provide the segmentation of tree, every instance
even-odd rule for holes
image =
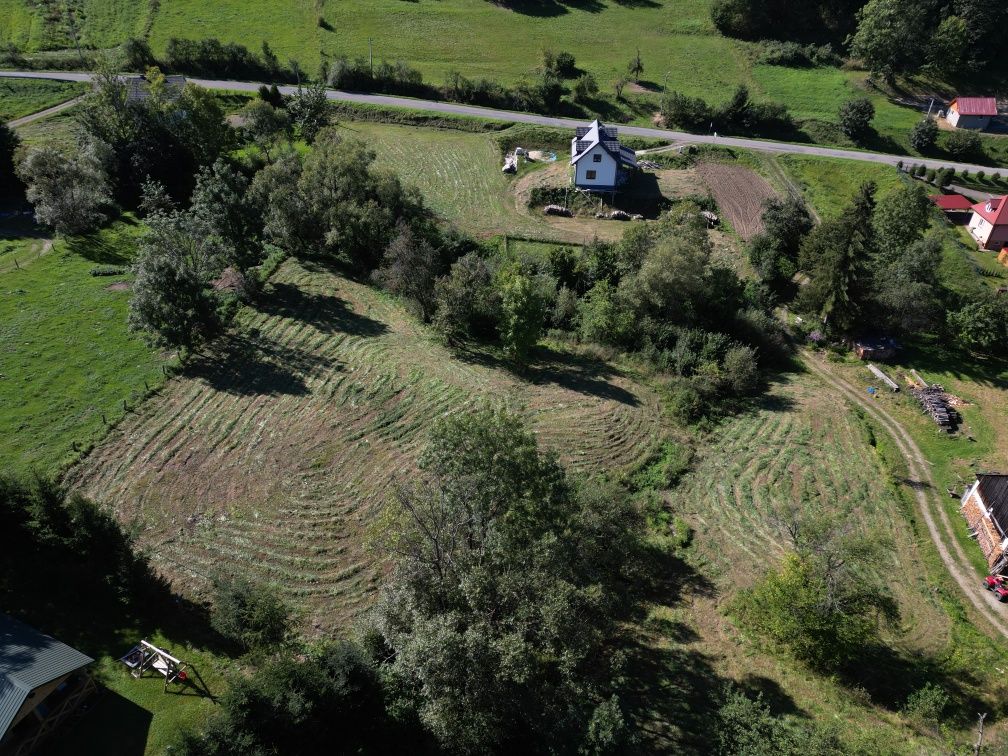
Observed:
[[[912,147],[917,151],[923,154],[926,154],[933,150],[936,144],[939,130],[936,122],[928,117],[915,124],[911,130],[909,139]]]
[[[300,136],[309,144],[313,143],[320,130],[328,124],[330,113],[330,106],[327,97],[324,82],[318,81],[305,87],[299,86],[297,90],[291,97],[287,105],[287,109]]]
[[[361,753],[425,752],[426,736],[416,728],[407,730],[387,716],[384,691],[375,668],[359,646],[343,641],[307,650],[296,657],[288,653],[268,660],[249,675],[238,675],[230,682],[217,710],[201,732],[185,732],[170,751],[185,756],[242,756],[246,754],[306,754],[318,752],[320,744],[339,744],[340,752]]]
[[[978,133],[968,129],[957,129],[950,134],[947,140],[946,145],[948,152],[954,157],[961,160],[972,159],[980,159],[983,155],[983,144]]]
[[[814,314],[839,332],[847,332],[861,323],[870,294],[868,263],[874,252],[874,242],[872,234],[876,186],[870,182],[861,187],[853,202],[846,208],[839,218],[829,219],[814,229],[804,240],[799,255],[799,267],[809,273],[811,280],[800,292],[797,304],[800,309]]]
[[[197,174],[196,185],[192,196],[189,217],[205,239],[217,249],[227,263],[241,270],[245,270],[259,262],[262,254],[259,240],[260,232],[254,208],[246,199],[249,182],[246,177],[221,158],[210,167],[205,167]]]
[[[922,238],[930,223],[933,207],[923,186],[917,182],[903,186],[887,195],[876,206],[873,217],[876,248],[887,262],[896,259],[912,244]]]
[[[576,80],[573,87],[574,97],[576,101],[583,103],[593,98],[598,94],[599,90],[598,84],[594,76],[590,73],[585,73]]]
[[[694,131],[706,131],[713,118],[713,112],[710,106],[703,100],[699,98],[692,98],[675,91],[671,91],[661,99],[660,112],[663,124],[667,127],[679,127]]]
[[[727,686],[724,696],[724,700],[717,712],[715,727],[717,746],[714,752],[722,756],[834,756],[848,752],[835,734],[825,727],[788,718],[774,717],[769,706],[763,699],[762,692],[753,697],[733,686]]]
[[[270,103],[260,99],[256,99],[250,102],[242,111],[244,122],[242,129],[245,135],[262,150],[268,162],[270,158],[270,150],[275,146],[277,142],[288,134],[290,127],[290,117],[286,111],[275,108]]]
[[[152,342],[172,347],[182,347],[190,351],[215,333],[219,325],[215,298],[210,289],[210,282],[221,267],[220,254],[183,214],[176,213],[168,216],[151,216],[148,220],[150,229],[141,240],[134,268],[136,272],[130,303],[128,322],[130,329],[145,333]]]
[[[430,320],[434,312],[435,302],[435,280],[443,270],[438,252],[427,239],[417,233],[406,223],[400,222],[396,236],[386,249],[380,267],[373,272],[373,280],[384,288],[415,303],[419,307],[421,317],[425,322]]]
[[[639,83],[640,77],[644,71],[644,67],[639,49],[638,48],[635,55],[628,64],[628,72],[633,76],[636,83]]]
[[[861,142],[871,131],[871,122],[875,115],[875,109],[870,100],[864,97],[860,97],[849,100],[842,105],[839,111],[840,129],[846,136],[856,142]]]
[[[970,351],[990,353],[1001,352],[1008,348],[1008,303],[1003,296],[998,296],[991,293],[978,296],[960,309],[948,314],[948,325],[954,336]]]
[[[958,16],[950,15],[943,19],[932,36],[927,46],[927,55],[930,67],[945,75],[954,75],[965,69],[970,53],[969,30],[965,21]]]
[[[627,77],[619,76],[613,81],[614,92],[617,100],[621,100],[623,95],[623,91],[628,81]]]
[[[790,288],[790,282],[797,271],[799,250],[803,240],[813,227],[812,218],[805,203],[795,195],[784,199],[773,199],[765,205],[762,216],[763,231],[751,240],[748,251],[750,260],[762,280],[778,293],[786,293]]]
[[[17,169],[17,174],[27,187],[26,197],[33,205],[37,222],[51,227],[60,235],[81,233],[95,229],[107,220],[107,209],[113,202],[105,173],[99,159],[93,152],[84,151],[75,158],[68,157],[53,147],[44,146],[30,150]]]
[[[217,577],[213,582],[214,595],[210,617],[211,626],[223,636],[234,643],[245,651],[267,651],[281,644],[284,640],[290,628],[290,611],[280,598],[276,590],[267,586],[254,584],[243,576]]]
[[[469,253],[457,260],[451,267],[449,274],[438,279],[435,286],[436,314],[433,321],[434,327],[449,345],[457,345],[469,338],[488,337],[496,331],[500,313],[500,295],[494,285],[494,268],[482,257],[475,253]]]
[[[535,438],[516,417],[502,411],[486,410],[443,420],[436,425],[420,461],[422,481],[398,489],[391,499],[389,532],[394,564],[375,612],[376,627],[388,649],[382,671],[406,701],[413,701],[420,719],[445,750],[459,752],[574,752],[591,744],[598,751],[619,747],[624,731],[608,642],[615,630],[620,593],[613,589],[613,580],[631,557],[640,527],[636,512],[615,488],[576,488],[553,457],[539,452]]]
[[[913,334],[930,331],[941,324],[941,287],[937,272],[941,266],[942,250],[940,241],[932,236],[912,243],[893,258],[880,260],[874,275],[873,295],[884,326],[894,333]]]
[[[921,60],[925,49],[926,19],[924,5],[903,0],[869,0],[857,13],[858,26],[851,40],[851,52],[854,57],[861,58],[870,70],[881,75],[891,84],[896,74],[913,69]]]
[[[513,359],[520,363],[525,361],[538,340],[543,328],[546,312],[545,302],[531,279],[524,275],[517,273],[506,278],[501,288],[501,308],[500,335],[506,351]]]
[[[16,132],[4,122],[0,122],[0,198],[9,198],[19,196],[24,192],[24,186],[18,178],[15,171],[15,154],[21,142]]]
[[[795,549],[786,556],[780,568],[771,572],[753,588],[740,594],[736,606],[741,622],[764,635],[812,669],[827,673],[840,670],[862,656],[867,648],[880,643],[881,626],[894,626],[899,617],[898,607],[888,590],[867,576],[882,557],[883,545],[853,533],[849,528],[836,528],[820,515],[813,514],[783,523]]]

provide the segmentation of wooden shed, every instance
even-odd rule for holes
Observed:
[[[1008,560],[1006,553],[1008,546],[1008,487],[1008,475],[995,473],[979,475],[976,482],[966,491],[961,500],[961,511],[967,522],[971,534],[977,541],[992,573],[999,573],[1005,570]]]

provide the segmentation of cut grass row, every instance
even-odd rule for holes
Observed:
[[[312,271],[290,261],[277,272],[264,305],[240,310],[233,332],[216,344],[212,352],[118,425],[71,476],[87,492],[114,506],[126,519],[139,518],[155,562],[185,590],[198,592],[220,569],[237,569],[280,587],[296,605],[305,628],[335,630],[370,605],[381,573],[381,557],[365,549],[366,532],[395,482],[410,480],[429,428],[437,418],[487,402],[502,402],[526,414],[545,447],[557,450],[565,462],[577,470],[617,470],[633,465],[663,431],[655,397],[609,366],[554,354],[523,377],[513,376],[489,353],[456,360],[398,305],[373,290],[324,271]]]

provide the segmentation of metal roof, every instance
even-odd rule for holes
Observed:
[[[1008,475],[1000,474],[980,474],[978,478],[978,492],[993,521],[997,524],[1002,533],[1008,532]]]
[[[951,103],[950,108],[954,108],[960,115],[975,116],[994,116],[998,115],[998,111],[995,97],[957,97]]]
[[[34,689],[79,669],[93,662],[92,658],[0,612],[0,739],[4,736],[28,695]]]
[[[994,226],[1008,225],[1008,196],[993,197],[985,201],[972,205],[972,210]]]
[[[968,198],[958,194],[948,194],[946,195],[932,195],[928,198],[942,210],[950,211],[961,210],[968,210],[972,208],[973,202]]]
[[[580,158],[598,144],[615,160],[619,163],[633,167],[637,167],[636,158],[634,151],[622,146],[618,141],[616,128],[603,125],[600,121],[596,120],[588,127],[576,127],[575,136],[572,140],[572,155],[571,164],[577,163]]]

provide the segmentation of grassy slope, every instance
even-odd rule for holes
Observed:
[[[534,236],[548,235],[548,227],[538,218],[518,213],[509,187],[512,180],[500,172],[500,153],[492,135],[371,123],[354,122],[341,124],[346,134],[365,140],[378,154],[378,165],[396,172],[404,182],[417,187],[426,201],[436,212],[470,232],[485,235],[504,232]]]
[[[128,298],[127,291],[108,291],[109,284],[129,277],[94,277],[89,274],[97,262],[121,264],[130,258],[137,228],[120,222],[91,238],[57,242],[51,251],[38,257],[39,240],[0,241],[0,341],[3,345],[0,363],[0,467],[22,473],[32,468],[52,473],[75,455],[73,444],[85,448],[104,434],[103,413],[111,423],[121,415],[123,400],[133,404],[144,391],[144,383],[157,384],[163,360],[124,327]],[[12,268],[16,257],[22,269]]]
[[[0,121],[8,121],[37,112],[84,93],[87,89],[87,85],[78,83],[27,79],[13,79],[5,78],[0,80]]]
[[[895,168],[877,164],[808,156],[786,155],[777,159],[787,174],[805,194],[807,199],[823,217],[836,215],[848,204],[862,183],[873,180],[878,185],[878,196],[882,197],[900,184],[900,178]]]

